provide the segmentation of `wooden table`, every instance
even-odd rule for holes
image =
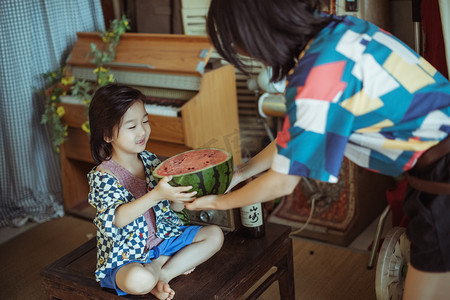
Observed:
[[[292,241],[289,236],[290,227],[272,223],[266,223],[266,235],[258,239],[246,239],[239,230],[226,234],[224,244],[221,250],[210,259],[197,267],[194,272],[186,276],[180,276],[172,280],[169,285],[176,291],[175,299],[187,299],[204,300],[209,299],[234,300],[243,295],[265,275],[273,266],[277,270],[261,283],[247,299],[255,299],[260,295],[274,282],[278,280],[281,300],[295,299],[292,247]],[[41,272],[44,287],[49,299],[121,299],[114,290],[101,288],[95,280],[94,275],[96,260],[96,239],[94,238],[58,260],[44,268]],[[149,294],[144,296],[124,296],[133,299],[156,299]]]

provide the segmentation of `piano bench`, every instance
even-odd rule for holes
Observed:
[[[289,236],[290,227],[278,224],[266,223],[266,235],[258,239],[247,239],[238,231],[226,233],[223,248],[207,261],[197,267],[191,274],[178,276],[169,283],[175,291],[175,298],[184,300],[213,299],[237,299],[242,296],[257,283],[262,282],[246,299],[255,299],[260,295],[275,281],[279,282],[280,299],[295,300],[292,247],[292,242]],[[74,250],[41,270],[41,275],[45,291],[49,299],[121,299],[114,290],[101,288],[95,280],[94,275],[96,260],[96,239],[94,238]],[[127,295],[126,298],[137,299],[155,299],[154,295],[148,294],[144,296],[137,296]],[[275,266],[277,270],[268,276],[266,274]],[[264,274],[266,278],[263,282]]]

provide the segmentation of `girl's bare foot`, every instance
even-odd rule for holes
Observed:
[[[151,292],[154,296],[160,300],[169,300],[173,299],[174,295],[175,295],[175,291],[171,289],[168,283],[162,281],[158,281],[158,282]]]
[[[195,270],[195,267],[183,273],[183,275],[187,275],[191,273]]]

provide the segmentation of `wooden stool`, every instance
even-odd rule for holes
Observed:
[[[280,300],[295,299],[292,247],[292,241],[289,236],[290,227],[266,222],[266,233],[264,237],[257,239],[246,239],[239,230],[226,234],[222,249],[211,258],[196,268],[193,273],[185,276],[181,275],[171,280],[170,285],[176,292],[175,299],[203,299],[209,299],[234,300],[243,295],[274,266],[278,269],[262,282],[247,299],[255,299],[260,295],[275,281],[279,281]],[[79,247],[70,253],[44,268],[41,272],[44,287],[49,299],[121,299],[114,290],[101,288],[95,280],[94,274],[96,262],[96,239],[94,238]],[[135,296],[127,295],[126,298],[137,299],[155,299],[154,295],[148,294],[144,296]]]

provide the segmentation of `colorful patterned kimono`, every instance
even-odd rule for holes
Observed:
[[[450,131],[450,83],[435,68],[395,37],[372,24],[347,15],[347,17],[334,17],[334,21],[321,31],[300,55],[298,62],[287,77],[288,82],[286,89],[287,110],[283,127],[277,138],[277,153],[271,168],[282,173],[308,177],[328,182],[336,182],[342,160],[344,156],[360,166],[387,175],[398,176],[413,166],[420,155],[432,146],[447,137]]]

